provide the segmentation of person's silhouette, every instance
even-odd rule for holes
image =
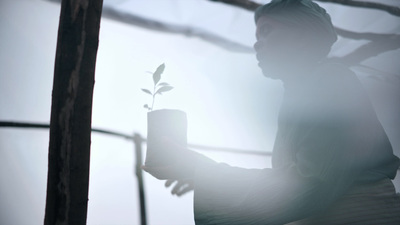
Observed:
[[[191,180],[194,188],[194,207],[196,224],[284,224],[293,222],[293,224],[400,224],[400,200],[390,179],[394,178],[400,163],[399,158],[394,155],[388,138],[378,119],[374,110],[355,74],[344,66],[326,61],[326,57],[337,38],[329,16],[323,8],[308,0],[275,0],[270,3],[258,8],[255,14],[257,41],[254,46],[261,70],[266,77],[283,80],[285,93],[279,117],[277,134],[272,156],[272,168],[260,169],[247,169],[234,167],[216,162],[191,150],[176,146],[176,160],[166,167],[144,167],[144,169],[158,179],[169,179],[182,181],[175,187],[175,192],[182,194],[191,188],[180,190],[185,180]],[[175,145],[167,141],[166,145]]]

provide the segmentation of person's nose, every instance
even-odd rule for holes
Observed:
[[[253,46],[253,48],[254,48],[256,52],[260,50],[262,47],[262,43],[260,41],[256,41]]]

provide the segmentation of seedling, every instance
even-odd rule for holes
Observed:
[[[153,91],[151,91],[148,89],[142,89],[144,88],[140,89],[147,94],[151,95],[152,97],[152,103],[150,107],[148,104],[143,105],[145,106],[143,107],[149,110],[147,111],[152,111],[154,107],[155,98],[157,94],[161,94],[160,95],[165,92],[172,90],[173,88],[171,85],[165,82],[163,82],[159,83],[161,79],[161,75],[164,71],[165,67],[165,65],[164,63],[160,65],[152,75],[154,85],[153,87]]]

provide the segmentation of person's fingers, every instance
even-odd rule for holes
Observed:
[[[172,193],[173,195],[177,193],[181,188],[181,187],[185,185],[186,183],[182,181],[178,181],[175,185],[171,191],[171,195]]]
[[[189,182],[179,190],[176,193],[176,195],[180,197],[181,196],[193,190],[194,188],[194,184],[191,182]]]
[[[181,196],[186,193],[194,189],[194,182],[189,180],[185,180],[183,181],[178,181],[177,183],[171,191],[172,194],[174,195]]]
[[[165,187],[168,187],[172,185],[170,184],[172,184],[176,181],[172,179],[168,179],[165,183]]]

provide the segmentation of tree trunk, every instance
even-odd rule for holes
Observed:
[[[55,64],[52,99],[50,130],[50,137],[48,161],[48,173],[46,206],[44,224],[48,225],[63,224],[86,224],[89,180],[90,148],[92,103],[96,57],[97,53],[100,22],[103,0],[62,0]]]

